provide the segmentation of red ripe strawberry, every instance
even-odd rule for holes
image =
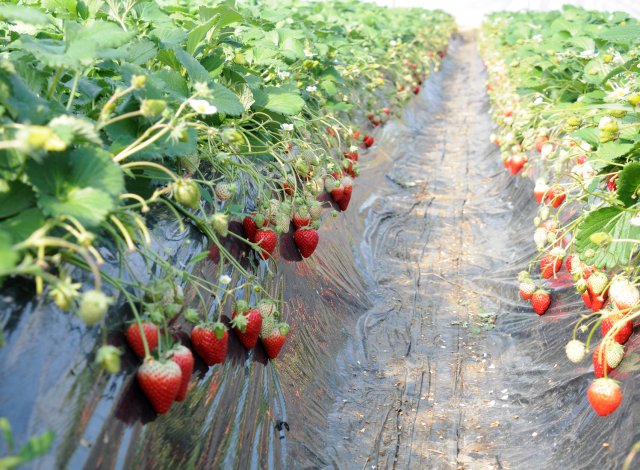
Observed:
[[[533,294],[531,298],[531,304],[535,312],[539,315],[543,315],[547,310],[551,302],[551,298],[549,292],[542,289],[537,289]]]
[[[311,221],[311,217],[308,215],[303,217],[297,213],[293,216],[292,221],[293,223],[297,230],[298,229],[310,225]]]
[[[352,151],[344,152],[344,154],[343,154],[345,158],[354,161],[358,161],[359,156],[357,150]]]
[[[343,196],[338,203],[342,212],[346,210],[349,204],[351,198],[352,192],[352,186],[353,182],[350,177],[347,176],[342,179],[341,184],[343,187]]]
[[[243,220],[243,226],[245,233],[247,239],[252,242],[255,242],[255,236],[258,230],[257,225],[254,220],[251,216],[246,216]]]
[[[523,154],[516,154],[518,155],[514,155],[511,159],[510,171],[512,175],[516,175],[523,167],[524,165],[527,161],[527,157]]]
[[[535,146],[538,151],[538,152],[542,152],[542,150],[543,146],[547,143],[549,139],[546,135],[540,135],[542,136],[538,136],[535,140]]]
[[[286,340],[286,336],[289,331],[289,325],[285,323],[280,323],[275,325],[275,326],[269,334],[265,336],[261,336],[261,341],[270,360],[271,359],[275,359],[279,354]]]
[[[216,264],[220,262],[220,251],[218,246],[215,243],[210,246],[208,258]]]
[[[592,301],[591,309],[595,312],[601,310],[604,306],[607,300],[607,298],[606,294],[595,294],[591,296],[591,303]]]
[[[173,350],[170,357],[172,361],[180,366],[182,379],[180,388],[174,401],[183,401],[186,397],[188,387],[194,367],[194,358],[190,349],[182,345],[178,345]]]
[[[353,137],[355,140],[359,140],[360,136],[360,131],[356,131],[354,132],[353,133]]]
[[[335,132],[333,128],[332,127],[328,127],[330,128],[327,128],[327,133],[331,136],[335,136]]]
[[[295,194],[295,189],[296,191],[295,185],[290,183],[284,182],[281,186],[284,191],[287,195],[292,196]]]
[[[618,384],[613,380],[606,378],[600,378],[593,381],[589,387],[587,393],[588,400],[595,412],[601,416],[606,416],[614,412],[618,407],[622,400],[622,395]]]
[[[587,308],[592,308],[592,302],[591,297],[588,291],[584,291],[581,295],[584,303]]]
[[[420,86],[419,85],[415,85],[413,89],[413,93],[416,95],[419,94],[420,90]]]
[[[315,250],[318,244],[319,238],[318,232],[312,228],[300,228],[293,234],[294,241],[300,253],[303,258],[307,258],[311,256]]]
[[[564,254],[563,254],[562,250],[553,249],[548,253],[544,255],[541,259],[540,264],[541,275],[546,279],[548,279],[555,275],[561,268]]]
[[[547,192],[545,196],[545,203],[550,205],[556,208],[560,206],[566,197],[566,193],[563,187],[559,185],[553,185]]]
[[[364,136],[363,142],[364,144],[367,148],[371,147],[374,143],[374,138],[371,136]]]
[[[570,255],[566,257],[565,262],[565,266],[568,272],[571,273],[572,273],[573,263],[573,255]]]
[[[511,172],[512,164],[512,156],[508,156],[503,162],[503,166],[510,172]]]
[[[519,291],[520,295],[523,300],[530,300],[532,296],[536,289],[536,285],[532,280],[528,279],[520,282],[519,287]]]
[[[534,189],[534,196],[536,200],[539,204],[543,202],[542,201],[545,195],[549,189],[549,186],[542,180],[537,180]]]
[[[262,248],[260,253],[263,259],[268,259],[272,255],[275,250],[277,243],[277,237],[276,233],[272,230],[268,228],[261,228],[256,233],[254,242]]]
[[[228,343],[228,332],[226,326],[220,322],[209,324],[201,324],[194,327],[191,333],[191,341],[196,352],[208,366],[224,362],[227,353]]]
[[[613,338],[616,342],[622,345],[626,343],[633,332],[633,320],[625,320],[625,315],[620,312],[609,312],[604,317],[601,324],[601,333],[603,337],[615,326],[616,328],[620,328]]]
[[[255,308],[242,311],[244,307],[240,307],[240,301],[233,314],[232,322],[231,323],[235,332],[243,344],[248,350],[254,347],[258,338],[262,324],[262,317],[260,311]]]
[[[602,343],[594,350],[593,357],[594,373],[596,377],[600,378],[614,370],[619,365],[623,358],[624,354],[624,350],[623,346],[614,342],[612,343]]]
[[[617,181],[618,177],[617,173],[615,173],[607,178],[607,188],[610,192],[615,193],[617,190]]]
[[[386,114],[388,116],[390,116],[391,111],[390,110],[388,107],[384,107],[383,109],[382,107],[382,112]]]
[[[125,333],[126,340],[131,348],[139,358],[145,358],[145,353],[143,341],[139,325],[136,323],[131,323],[128,327]],[[156,325],[147,321],[143,321],[141,324],[144,336],[151,354],[158,345],[158,329]]]
[[[578,165],[582,165],[586,163],[587,162],[587,158],[586,155],[581,155],[576,158],[576,162]]]
[[[174,361],[162,361],[149,358],[139,368],[137,374],[137,379],[141,388],[151,403],[155,411],[159,414],[166,413],[175,399],[180,389],[182,381],[182,373],[180,367]]]

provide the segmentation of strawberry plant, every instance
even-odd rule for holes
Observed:
[[[163,1],[61,3],[13,0],[0,6],[0,283],[26,283],[34,295],[54,304],[61,312],[72,312],[86,328],[102,329],[94,363],[111,373],[119,373],[123,353],[137,357],[137,383],[158,415],[189,395],[194,366],[200,360],[210,367],[225,361],[230,336],[236,335],[247,349],[260,348],[271,361],[285,354],[291,331],[284,319],[284,288],[266,285],[261,276],[278,270],[280,236],[289,233],[305,264],[321,244],[319,233],[330,197],[342,211],[348,210],[361,168],[375,140],[372,127],[385,124],[417,91],[429,74],[438,69],[454,27],[451,15],[419,9],[389,9],[355,1],[230,3]],[[204,247],[181,265],[168,258],[177,245],[166,243],[157,234],[164,227],[175,227],[183,243]],[[108,326],[123,333],[129,348],[110,345]],[[202,265],[214,265],[215,278],[205,274]],[[196,355],[184,343],[189,336]]]
[[[540,277],[550,279],[562,276],[562,259],[567,254],[566,268],[585,304],[593,313],[582,314],[565,350],[569,360],[578,364],[588,354],[594,334],[601,331],[602,341],[592,354],[596,378],[588,391],[588,400],[599,415],[611,414],[622,402],[622,393],[617,383],[609,378],[625,356],[623,345],[632,333],[634,320],[640,317],[638,261],[640,240],[640,208],[637,197],[640,186],[640,61],[640,23],[624,12],[600,13],[565,6],[563,11],[510,13],[495,13],[484,23],[481,35],[481,49],[489,74],[488,89],[492,105],[492,115],[498,126],[498,132],[490,138],[500,149],[503,161],[510,172],[536,181],[531,198],[540,206],[534,221],[534,240],[540,254],[519,282],[520,295],[526,300],[535,283],[526,280],[535,273],[538,260]],[[541,315],[552,303],[553,293],[543,296],[536,290],[531,299],[534,310]],[[579,333],[588,333],[585,342],[576,338]]]

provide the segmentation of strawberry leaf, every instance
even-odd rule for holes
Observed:
[[[637,192],[640,188],[640,162],[630,162],[618,173],[619,177],[617,183],[618,188],[617,193],[618,199],[624,203],[626,207],[634,206],[638,201]]]
[[[635,215],[615,207],[605,207],[597,210],[589,214],[579,226],[576,238],[576,247],[581,259],[588,264],[592,264],[599,268],[611,269],[617,265],[626,265],[629,261],[631,254],[635,247],[635,243],[625,242],[616,242],[615,239],[623,239],[640,240],[640,227],[636,227],[630,224],[630,219]],[[603,232],[608,234],[615,240],[607,245],[598,246],[590,240],[591,235],[597,232]],[[587,258],[584,253],[588,250],[593,250],[595,254],[594,258]]]

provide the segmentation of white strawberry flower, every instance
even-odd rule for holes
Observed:
[[[228,285],[231,281],[232,280],[230,276],[226,275],[221,275],[219,279],[220,284],[224,286]]]
[[[277,75],[280,80],[284,80],[289,77],[291,76],[290,72],[286,71],[282,71],[278,70]]]
[[[191,99],[188,103],[196,113],[205,115],[209,115],[216,114],[218,110],[216,107],[205,100]]]
[[[626,87],[618,87],[614,86],[613,90],[607,93],[606,98],[605,96],[605,101],[614,102],[621,101],[630,93],[630,89]]]
[[[310,58],[314,57],[316,55],[309,49],[305,49],[304,52],[305,57]]]
[[[585,50],[580,53],[579,56],[584,59],[592,59],[596,57],[597,57],[597,53],[592,49],[588,49],[590,50]]]
[[[545,159],[554,152],[554,148],[553,144],[549,143],[547,143],[542,147],[541,152],[541,158]]]
[[[603,116],[599,121],[598,125],[599,129],[603,129],[605,127],[611,122],[614,120],[611,117],[607,116]]]
[[[286,132],[290,132],[294,130],[294,128],[293,124],[287,123],[282,123],[280,126],[282,130]]]
[[[312,93],[313,93],[317,91],[317,87],[315,86],[307,86],[306,89],[307,92]]]
[[[637,215],[629,220],[630,225],[634,226],[635,227],[640,227],[640,215]]]

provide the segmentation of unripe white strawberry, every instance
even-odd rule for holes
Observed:
[[[605,273],[601,271],[597,271],[590,276],[587,281],[587,285],[591,292],[597,294],[601,294],[605,289],[609,281],[608,277]]]
[[[101,320],[105,315],[113,300],[102,292],[98,290],[91,290],[83,293],[80,300],[78,315],[87,325],[92,325]]]
[[[610,298],[616,307],[621,311],[625,312],[637,306],[640,300],[640,292],[637,287],[632,284],[625,278],[617,277],[611,284],[609,291]]]
[[[539,248],[540,249],[544,247],[546,243],[547,239],[547,231],[544,227],[539,227],[535,230],[534,235],[534,241],[538,249]]]
[[[569,341],[565,347],[565,351],[568,359],[573,363],[577,363],[581,362],[584,358],[586,354],[586,349],[585,345],[582,341],[574,340]]]
[[[606,358],[608,365],[612,368],[617,368],[620,363],[621,363],[624,356],[624,347],[616,342],[612,342],[607,344],[606,349]]]
[[[216,197],[222,201],[226,201],[230,199],[236,191],[237,189],[236,185],[232,183],[222,182],[218,182],[215,187],[214,190]]]

